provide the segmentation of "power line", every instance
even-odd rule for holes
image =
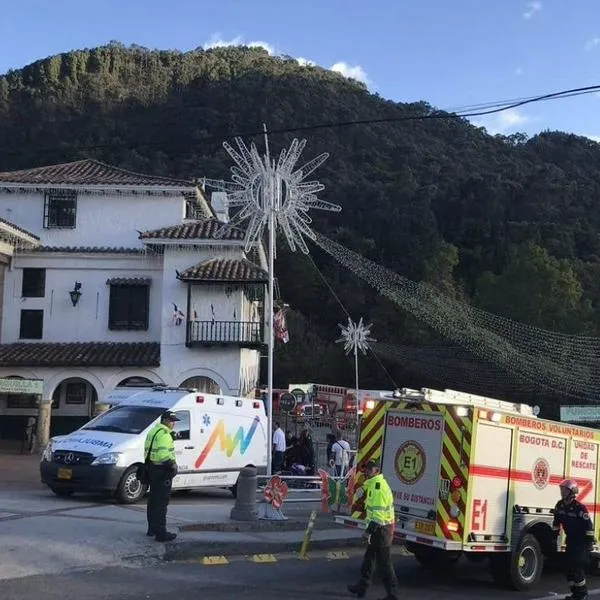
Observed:
[[[501,101],[484,103],[465,107],[461,110],[450,112],[442,110],[420,114],[351,120],[347,121],[332,121],[311,125],[303,125],[284,127],[277,129],[269,129],[270,135],[305,132],[354,126],[434,120],[451,120],[490,115],[503,112],[529,104],[590,94],[600,91],[600,85],[594,85],[575,88],[534,96],[516,99],[512,101]],[[141,141],[131,142],[91,144],[74,147],[52,147],[40,148],[26,153],[31,155],[62,152],[71,153],[84,151],[123,148],[137,149],[142,147],[153,148],[161,148],[182,146],[183,153],[189,153],[189,145],[200,144],[206,144],[211,141],[217,143],[237,137],[247,138],[264,135],[261,128],[244,132],[200,135],[193,138],[182,138],[159,142],[155,141]],[[0,148],[0,156],[24,155],[23,147],[18,149]],[[185,108],[193,108],[192,104]]]

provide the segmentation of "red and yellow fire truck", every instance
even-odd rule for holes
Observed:
[[[395,538],[403,542],[421,564],[429,568],[447,568],[462,555],[475,562],[488,558],[492,577],[498,582],[522,590],[534,587],[540,579],[545,558],[558,558],[564,549],[564,538],[555,541],[551,528],[554,507],[560,496],[558,485],[563,478],[576,479],[580,490],[578,499],[586,505],[593,519],[597,540],[600,508],[598,472],[600,431],[538,418],[538,408],[452,391],[402,389],[388,399],[369,403],[363,417],[357,458],[359,467],[370,459],[381,459],[383,472],[394,493],[396,514]],[[352,526],[362,526],[365,515],[360,492],[363,478],[360,469],[354,480],[354,493],[350,515],[335,517],[339,522]],[[592,557],[597,561],[597,546]]]

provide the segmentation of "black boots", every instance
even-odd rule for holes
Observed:
[[[347,588],[350,593],[355,595],[359,598],[364,598],[366,594],[366,588],[363,586],[359,584],[351,584],[347,586]]]

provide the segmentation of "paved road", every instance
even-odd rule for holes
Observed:
[[[0,581],[0,597],[4,600],[61,600],[68,597],[83,600],[171,600],[176,597],[180,600],[196,600],[201,597],[216,600],[263,600],[267,595],[282,600],[335,600],[352,597],[345,591],[346,582],[353,580],[360,563],[360,556],[354,556],[347,560],[328,561],[316,555],[306,562],[295,559],[281,560],[277,563],[256,565],[246,562],[233,563],[225,566],[205,566],[198,564],[133,564],[127,568],[112,568],[94,572],[72,572],[56,576],[39,576]],[[484,569],[478,569],[469,564],[458,564],[454,574],[446,578],[434,577],[416,565],[411,558],[397,558],[397,575],[402,583],[402,599],[409,600],[473,600],[483,598],[490,600],[523,600],[560,598],[566,590],[561,576],[549,574],[545,576],[541,587],[534,593],[522,593],[500,590],[491,583]],[[381,586],[375,585],[369,598],[379,598],[384,595]]]
[[[146,507],[144,502],[131,506],[118,505],[109,499],[83,495],[70,498],[56,498],[49,489],[40,486],[32,489],[0,490],[0,580],[11,578],[62,572],[74,568],[98,569],[110,566],[119,566],[133,557],[161,558],[166,546],[146,536]],[[209,489],[195,493],[174,495],[168,513],[169,528],[176,531],[179,527],[203,521],[223,522],[228,520],[234,502],[229,491],[219,489]],[[176,544],[196,539],[209,539],[209,533],[187,531],[179,534]],[[307,511],[306,504],[294,504],[284,510],[290,518]],[[248,539],[248,534],[227,533],[224,538]]]

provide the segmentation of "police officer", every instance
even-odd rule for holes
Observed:
[[[166,530],[166,522],[167,508],[169,503],[173,478],[177,473],[177,468],[172,430],[175,423],[180,420],[175,413],[168,411],[161,415],[160,421],[148,434],[145,441],[145,455],[149,455],[149,474],[150,488],[147,506],[148,536],[154,536],[157,541],[166,542],[175,539],[176,534]]]
[[[575,498],[579,492],[577,483],[571,479],[566,479],[560,483],[561,500],[557,503],[554,510],[553,529],[557,537],[562,527],[566,535],[566,546],[567,576],[572,594],[567,597],[568,600],[581,600],[588,598],[588,594],[585,576],[585,570],[589,558],[588,554],[592,549],[595,543],[593,525],[586,507]]]
[[[397,591],[397,580],[391,561],[390,549],[392,544],[395,520],[394,501],[392,492],[380,469],[380,463],[376,461],[368,461],[364,467],[366,479],[363,485],[363,495],[366,494],[365,506],[367,527],[363,537],[366,541],[367,547],[361,568],[361,578],[357,584],[348,586],[348,590],[359,598],[363,598],[372,581],[373,567],[375,562],[387,593],[385,600],[398,600]]]

